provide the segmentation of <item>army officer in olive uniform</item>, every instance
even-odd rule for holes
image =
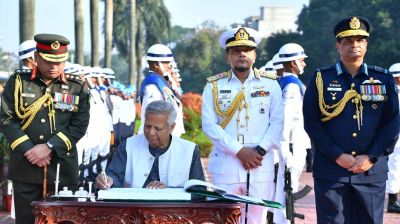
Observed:
[[[35,55],[37,66],[31,70],[17,70],[8,80],[2,99],[0,115],[0,130],[6,137],[11,147],[11,152],[9,166],[9,177],[13,182],[16,216],[16,224],[27,223],[34,223],[31,202],[42,198],[44,173],[46,167],[48,188],[54,189],[54,184],[57,164],[60,163],[60,186],[68,186],[73,189],[78,186],[78,170],[77,153],[75,144],[84,134],[88,124],[89,116],[88,89],[83,83],[64,74],[64,63],[68,58],[68,48],[69,40],[62,36],[50,34],[38,34],[34,38],[37,43]]]

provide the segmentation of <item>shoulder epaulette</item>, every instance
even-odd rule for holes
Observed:
[[[330,65],[332,66],[327,66],[320,68],[317,69],[316,72],[320,71],[320,72],[334,69],[334,66]]]
[[[68,81],[74,81],[80,84],[81,85],[85,84],[84,83],[84,80],[83,80],[78,76],[71,74],[65,74]]]
[[[369,65],[368,64],[368,68],[373,70],[379,72],[383,73],[388,74],[388,70],[377,66]]]
[[[261,77],[268,78],[274,80],[278,79],[277,78],[277,75],[275,71],[264,71],[256,69],[254,69],[255,76],[256,78]]]
[[[16,69],[14,72],[14,74],[18,74],[22,75],[29,74],[29,76],[32,72],[32,69]]]
[[[217,74],[213,76],[207,78],[207,82],[211,82],[210,83],[214,81],[216,81],[223,78],[228,77],[228,72],[224,72]]]

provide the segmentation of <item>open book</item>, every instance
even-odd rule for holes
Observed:
[[[284,208],[284,206],[277,202],[272,201],[264,200],[257,198],[229,193],[225,190],[208,182],[203,181],[194,179],[192,179],[185,182],[184,186],[184,190],[193,194],[198,195],[204,196],[212,198],[220,199],[239,202],[258,205],[267,207],[276,208]]]
[[[98,200],[128,200],[133,201],[137,200],[156,201],[191,201],[191,194],[185,191],[181,188],[172,188],[158,189],[136,188],[112,188],[107,190],[100,190],[98,193]]]

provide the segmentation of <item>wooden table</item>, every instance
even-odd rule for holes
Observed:
[[[110,223],[115,224],[146,224],[221,224],[225,223],[232,224],[240,224],[240,210],[244,204],[224,202],[219,203],[215,202],[88,202],[66,201],[33,201],[35,220],[36,224],[70,223],[80,224],[82,223],[93,224],[91,223],[102,224]]]

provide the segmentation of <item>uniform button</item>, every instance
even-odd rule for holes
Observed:
[[[351,83],[351,87],[353,87],[354,89],[355,85],[354,83],[353,83]]]
[[[67,155],[68,156],[71,154],[68,152]]]
[[[45,123],[46,120],[43,118],[39,121],[41,121],[41,123]]]
[[[40,140],[43,140],[44,138],[43,134],[42,136],[41,134],[39,137]]]
[[[357,115],[353,115],[353,119],[357,119]]]
[[[357,137],[357,133],[352,133],[352,137],[355,137],[353,138]]]
[[[45,103],[44,102],[43,107],[47,107],[47,103]]]
[[[50,93],[50,88],[46,88],[46,92],[49,93]]]
[[[352,151],[351,154],[353,157],[356,156],[356,152],[354,151]]]
[[[28,106],[28,103],[26,102],[25,101],[24,106]]]
[[[350,101],[353,103],[356,101],[353,99]]]
[[[144,176],[148,176],[148,173],[145,173]]]

